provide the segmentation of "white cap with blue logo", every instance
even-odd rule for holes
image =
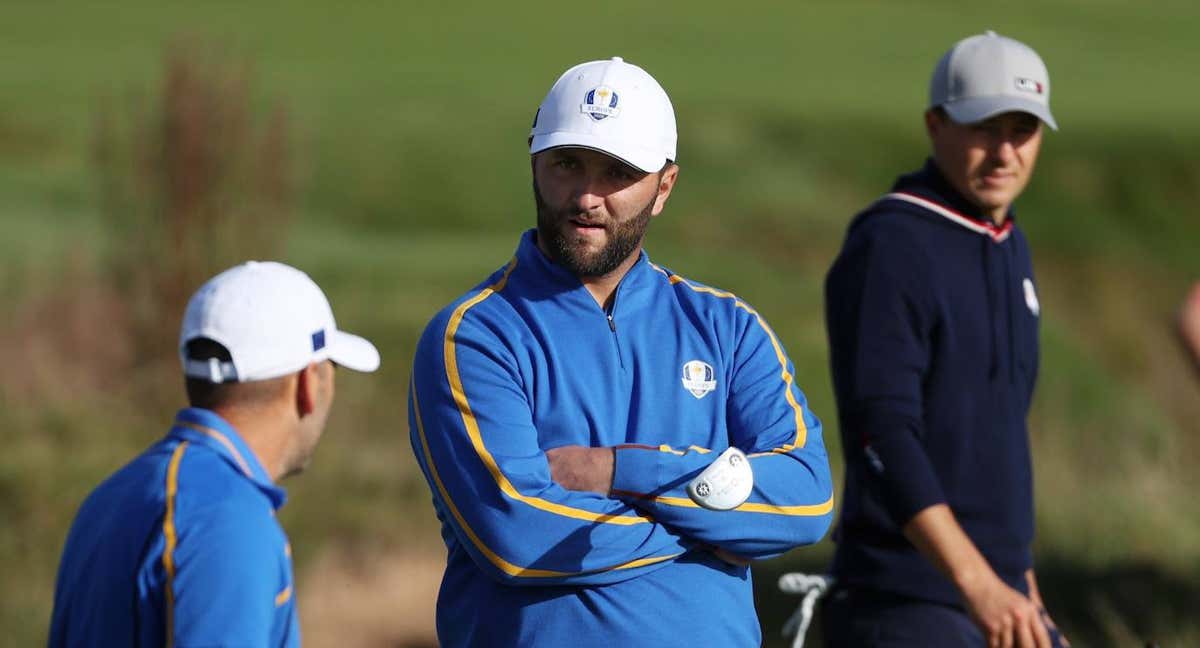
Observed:
[[[673,107],[666,93],[656,80],[641,68],[616,57],[609,60],[587,62],[567,70],[554,84],[538,109],[531,132],[530,153],[561,147],[578,147],[596,150],[621,160],[645,172],[658,172],[667,162],[676,160],[677,131]]]
[[[364,338],[338,330],[328,300],[317,284],[304,272],[282,263],[250,261],[222,272],[209,280],[191,297],[184,315],[180,338],[180,353],[185,375],[215,383],[257,381],[283,376],[300,370],[312,362],[328,360],[357,371],[370,372],[378,368],[380,357],[376,347]],[[188,358],[187,343],[200,338],[210,339],[224,346],[230,353],[231,361],[222,362],[213,357],[205,361]]]

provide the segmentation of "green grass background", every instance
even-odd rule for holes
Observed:
[[[526,140],[533,111],[555,77],[575,62],[618,55],[649,69],[670,92],[679,121],[681,178],[667,211],[652,227],[648,248],[654,259],[691,278],[735,291],[766,315],[788,348],[841,473],[823,327],[821,283],[851,215],[926,155],[921,119],[929,72],[940,54],[958,38],[990,28],[1033,44],[1051,68],[1053,110],[1063,131],[1047,135],[1035,179],[1017,207],[1034,252],[1042,296],[1043,369],[1031,422],[1037,483],[1039,569],[1052,612],[1082,645],[1200,644],[1200,505],[1196,504],[1200,385],[1174,340],[1170,321],[1190,281],[1200,278],[1200,77],[1200,6],[1193,2],[1052,1],[1008,3],[908,2],[311,3],[6,2],[0,29],[0,350],[27,361],[6,364],[0,389],[0,622],[6,646],[44,642],[59,551],[75,509],[91,486],[161,434],[180,399],[145,399],[138,384],[158,379],[148,367],[108,374],[87,360],[88,344],[65,348],[39,333],[68,325],[71,339],[106,346],[104,308],[84,312],[70,304],[90,303],[85,278],[113,254],[128,254],[101,215],[89,148],[98,105],[155,97],[166,45],[184,34],[254,63],[256,101],[288,109],[298,187],[295,217],[285,232],[282,259],[307,270],[328,290],[341,324],[375,339],[385,359],[376,376],[343,375],[329,431],[308,474],[287,483],[292,500],[282,513],[300,567],[328,546],[376,553],[438,544],[427,492],[408,450],[405,395],[413,343],[431,314],[508,260],[519,232],[533,223]],[[756,569],[768,645],[792,602],[770,592],[775,575],[793,567],[821,568],[831,549],[829,540]]]

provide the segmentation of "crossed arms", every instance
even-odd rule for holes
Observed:
[[[726,408],[729,441],[749,454],[757,483],[747,503],[730,512],[711,511],[694,505],[684,492],[687,481],[707,465],[721,448],[677,448],[623,445],[602,449],[541,448],[533,408],[510,343],[497,337],[497,328],[468,314],[435,318],[418,345],[410,395],[410,429],[417,458],[434,494],[435,508],[482,571],[503,582],[516,585],[597,584],[616,582],[653,571],[692,549],[718,549],[726,556],[762,559],[819,539],[829,526],[832,508],[832,486],[818,421],[793,383],[794,370],[768,328],[754,315],[742,332]]]

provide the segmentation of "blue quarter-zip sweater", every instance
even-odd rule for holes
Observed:
[[[277,487],[234,428],[209,409],[181,409],[168,434],[96,488],[83,504],[70,531],[59,568],[49,642],[52,648],[92,646],[168,647],[211,646],[298,646],[300,642],[293,589],[291,557],[287,539],[273,513],[285,502],[285,492]]]
[[[826,281],[826,310],[833,378],[846,463],[846,482],[833,573],[842,582],[961,606],[960,593],[903,537],[901,529],[915,514],[934,504],[947,503],[970,538],[1005,582],[1025,593],[1024,571],[1032,566],[1033,510],[1031,462],[1026,420],[1038,368],[1038,324],[1040,312],[1027,243],[1010,212],[1003,226],[995,226],[953,189],[930,160],[920,172],[899,178],[891,192],[856,217]]]
[[[433,318],[417,346],[410,397],[410,431],[415,454],[431,488],[449,557],[436,613],[439,639],[443,646],[749,646],[761,643],[748,569],[717,559],[713,546],[748,558],[766,558],[821,539],[831,520],[831,479],[818,421],[795,382],[795,371],[774,333],[756,311],[730,293],[693,283],[651,263],[644,253],[620,283],[610,313],[604,312],[577,278],[542,255],[529,230],[510,263]],[[749,453],[756,485],[747,503],[728,513],[699,508],[686,496],[685,484],[731,444]],[[612,496],[565,490],[552,481],[544,450],[571,444],[617,448]]]

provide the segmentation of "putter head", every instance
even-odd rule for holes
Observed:
[[[748,459],[742,451],[735,447],[730,447],[723,452],[706,468],[687,485],[687,492],[692,501],[702,507],[712,510],[731,510],[745,502],[753,487],[753,473]]]

